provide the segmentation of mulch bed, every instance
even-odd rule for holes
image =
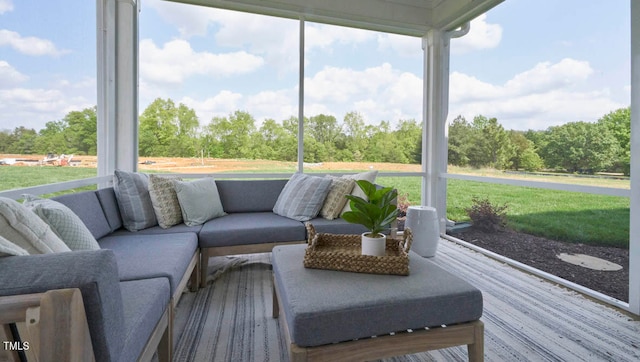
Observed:
[[[510,230],[500,232],[486,233],[472,228],[466,231],[454,234],[455,237],[496,253],[589,288],[615,298],[622,301],[628,301],[629,273],[629,250],[612,247],[593,246],[556,241]],[[585,254],[603,259],[621,265],[623,269],[616,271],[598,271],[564,262],[556,256],[561,253]]]

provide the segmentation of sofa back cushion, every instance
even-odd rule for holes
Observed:
[[[229,213],[252,212],[264,212],[272,210],[281,192],[288,180],[216,180],[217,185],[221,201],[225,212]]]
[[[89,230],[95,239],[99,239],[111,232],[111,228],[99,201],[95,191],[86,191],[82,192],[67,194],[51,198],[63,204],[73,211],[76,214]]]
[[[123,227],[122,220],[119,208],[115,194],[114,189],[111,187],[97,190],[96,194],[101,205],[104,213],[112,232],[113,232]]]
[[[128,172],[120,170],[115,170],[113,180],[115,193],[122,218],[123,224],[126,229],[133,232],[157,225],[157,221],[150,196],[148,186],[148,174],[133,172]]]

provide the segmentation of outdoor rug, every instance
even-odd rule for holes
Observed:
[[[624,313],[586,298],[579,294],[520,271],[449,241],[441,241],[437,256],[430,259],[445,269],[461,277],[482,290],[484,299],[485,361],[640,361],[640,323]],[[217,279],[195,293],[184,294],[179,304],[176,319],[176,346],[174,350],[174,361],[288,361],[287,350],[280,332],[279,319],[272,319],[272,287],[270,254],[256,254],[237,257],[217,257],[211,259],[210,268],[212,276],[217,271]],[[468,361],[466,347],[455,347],[441,350],[391,358],[384,361]]]

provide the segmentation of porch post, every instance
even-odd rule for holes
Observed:
[[[98,176],[111,175],[115,169],[137,171],[138,140],[138,22],[139,2],[135,0],[96,0],[97,24],[97,65],[98,97],[97,102]]]
[[[631,1],[631,9],[630,13],[631,19],[631,103],[631,140],[630,173],[631,177],[630,182],[630,218],[629,249],[629,311],[640,316],[640,2],[636,1]]]
[[[423,38],[422,44],[424,52],[424,81],[422,159],[422,170],[424,174],[422,182],[422,192],[421,203],[428,206],[435,207],[437,211],[441,233],[445,231],[446,215],[446,195],[447,189],[446,180],[442,179],[441,175],[447,172],[447,159],[448,149],[446,120],[448,112],[449,58],[450,53],[449,42],[449,36],[446,32],[439,30],[431,30]]]

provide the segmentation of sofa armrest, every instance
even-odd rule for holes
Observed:
[[[98,361],[117,360],[124,345],[124,319],[122,298],[118,276],[118,270],[115,256],[111,250],[95,250],[24,256],[14,256],[0,258],[0,296],[19,295],[45,292],[54,289],[77,288],[81,291],[95,355]]]

